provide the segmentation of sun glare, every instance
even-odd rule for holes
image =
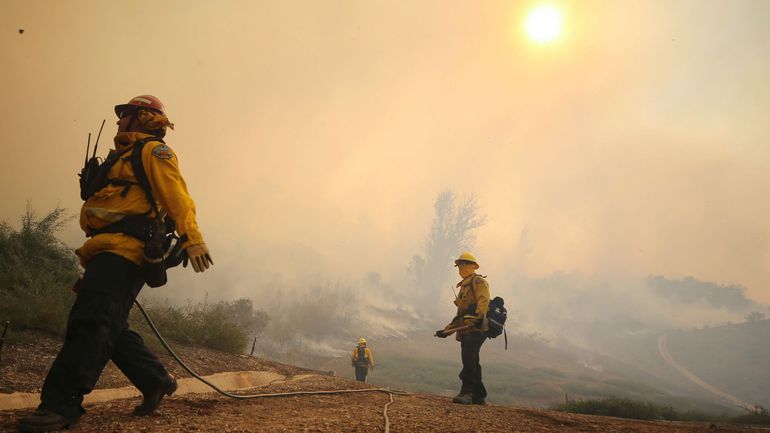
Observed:
[[[528,36],[533,40],[540,43],[547,43],[552,41],[557,38],[561,30],[562,20],[561,11],[555,7],[551,6],[543,5],[532,10],[526,18],[525,27]]]

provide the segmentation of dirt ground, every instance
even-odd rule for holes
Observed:
[[[242,400],[234,400],[215,394],[190,394],[166,399],[154,416],[136,417],[130,414],[139,399],[116,400],[87,407],[88,412],[75,431],[87,433],[96,432],[349,432],[383,432],[385,424],[383,409],[390,400],[388,393],[365,393],[282,397]],[[423,394],[397,395],[387,411],[390,432],[452,432],[463,433],[486,432],[596,432],[607,433],[644,432],[655,433],[736,432],[769,431],[758,427],[670,422],[649,422],[563,413],[539,409],[495,405],[467,406],[452,404],[449,398]],[[56,340],[37,335],[33,343],[13,343],[4,347],[0,376],[0,386],[18,391],[36,391],[58,348]],[[178,352],[194,368],[205,374],[222,371],[269,370],[290,376],[309,372],[303,369],[247,356],[237,356],[203,349],[183,348]],[[305,379],[277,383],[254,389],[255,393],[319,390],[360,389],[370,386],[341,378],[317,375]],[[0,431],[14,431],[18,419],[32,410],[14,411],[0,411]],[[126,386],[128,381],[111,365],[100,380],[98,387]],[[163,358],[175,376],[185,377],[170,360]]]
[[[39,392],[44,378],[61,346],[61,341],[45,334],[32,332],[23,332],[16,336],[14,342],[7,342],[2,350],[2,359],[0,363],[0,391],[31,392]],[[237,355],[201,348],[182,346],[170,343],[175,352],[182,358],[187,365],[199,374],[204,375],[227,371],[273,371],[288,376],[305,373],[313,371],[245,355]],[[110,361],[97,382],[96,388],[112,388],[132,385]],[[164,349],[153,349],[171,374],[178,378],[191,377]]]

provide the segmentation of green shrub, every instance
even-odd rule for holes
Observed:
[[[21,219],[21,227],[17,230],[5,222],[0,222],[0,322],[11,321],[11,329],[34,329],[62,336],[66,328],[66,321],[75,297],[70,288],[81,272],[73,251],[56,238],[55,234],[68,220],[63,209],[58,207],[43,217],[39,217],[28,207]],[[236,353],[244,351],[249,336],[261,334],[269,319],[266,313],[254,310],[251,301],[246,298],[233,301],[210,304],[205,301],[194,305],[176,306],[167,303],[162,305],[149,305],[148,312],[165,336],[182,343],[190,343]],[[131,323],[147,334],[150,330],[136,311],[132,311]]]
[[[757,406],[754,411],[750,412],[746,414],[737,416],[732,418],[731,421],[733,422],[745,424],[770,425],[770,412],[761,406]]]
[[[554,409],[567,412],[644,420],[692,421],[711,422],[739,422],[725,415],[717,415],[694,411],[679,411],[669,406],[656,405],[652,403],[619,398],[612,397],[603,399],[570,401],[564,404],[553,407]]]
[[[647,402],[641,402],[624,399],[614,398],[607,398],[598,400],[587,400],[571,401],[566,404],[565,411],[569,412],[608,416],[645,420],[664,419],[671,419],[666,416],[674,409],[659,407]]]
[[[261,334],[269,320],[267,313],[253,309],[252,301],[247,299],[240,299],[233,301],[222,301],[212,304],[205,300],[195,304],[190,303],[180,306],[169,303],[143,305],[163,337],[180,343],[198,345],[233,353],[243,352],[251,336]],[[152,332],[139,311],[134,308],[129,321],[130,325],[146,335]]]
[[[58,207],[43,217],[39,217],[28,206],[21,220],[21,227],[17,230],[5,222],[0,222],[0,321],[10,320],[12,329],[35,329],[59,335],[64,333],[67,316],[75,297],[70,288],[79,275],[80,271],[73,251],[56,238],[55,234],[68,220],[63,209]]]

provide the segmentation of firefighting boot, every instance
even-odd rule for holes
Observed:
[[[38,409],[29,416],[21,419],[17,427],[19,432],[47,432],[73,428],[77,426],[79,417],[69,418],[47,409]]]
[[[462,392],[461,393],[452,399],[453,403],[464,404],[468,405],[472,404],[472,396],[470,393]]]
[[[145,394],[141,405],[136,406],[133,413],[138,416],[144,416],[152,414],[156,410],[164,396],[168,395],[169,396],[173,394],[177,389],[178,385],[176,380],[169,375],[166,380],[160,384],[158,388],[149,393]]]
[[[472,396],[472,404],[479,405],[485,405],[486,403],[485,399],[484,397],[480,397]]]

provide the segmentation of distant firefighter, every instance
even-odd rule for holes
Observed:
[[[356,347],[353,351],[351,357],[352,364],[355,369],[355,376],[357,381],[366,382],[369,366],[374,370],[375,366],[371,349],[366,346],[367,344],[365,338],[360,338]]]

